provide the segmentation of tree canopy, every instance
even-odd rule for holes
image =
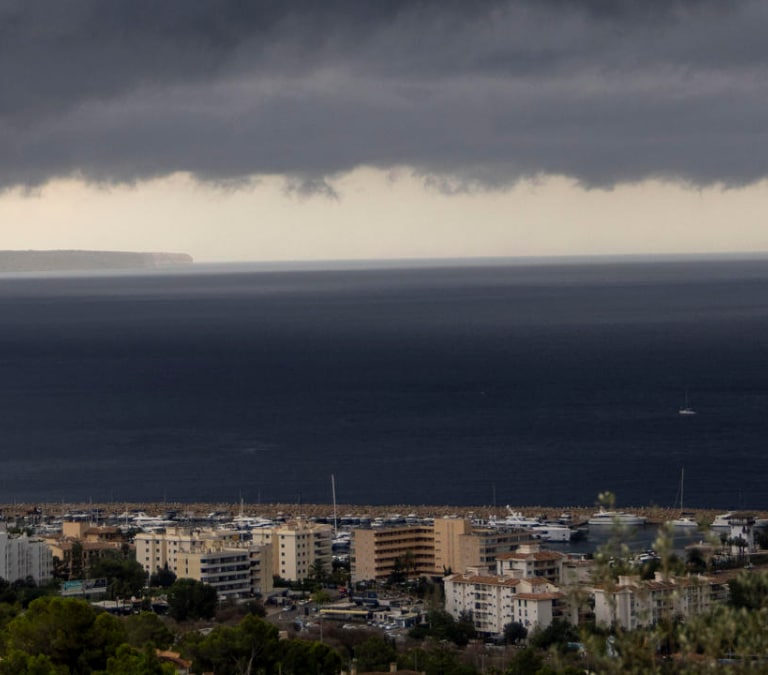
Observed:
[[[85,674],[104,669],[109,658],[125,640],[125,632],[119,620],[105,613],[98,613],[83,600],[48,597],[34,600],[26,612],[16,617],[7,626],[5,650],[20,662],[20,654],[45,657],[55,666],[62,666],[71,674]],[[44,660],[37,663],[29,662],[28,667],[46,668],[48,663]]]
[[[209,585],[193,579],[182,578],[177,580],[168,590],[167,597],[170,615],[178,621],[212,618],[215,614],[218,598],[216,590]]]

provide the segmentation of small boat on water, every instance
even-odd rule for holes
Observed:
[[[607,511],[602,509],[597,513],[593,514],[587,522],[589,526],[613,526],[617,525],[628,526],[638,526],[646,524],[646,518],[635,514],[618,511]]]
[[[683,406],[678,410],[678,414],[682,416],[693,416],[697,414],[695,410],[689,405],[688,393],[686,389],[685,396],[685,401]]]
[[[667,524],[676,529],[687,529],[698,528],[698,523],[693,519],[685,515],[683,508],[684,482],[684,468],[681,469],[680,490],[680,515],[678,518],[667,521]]]
[[[687,516],[682,515],[678,518],[667,521],[667,524],[674,528],[679,529],[694,529],[699,527],[698,523],[693,519]]]

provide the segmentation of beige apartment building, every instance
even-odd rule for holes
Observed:
[[[213,586],[221,597],[247,597],[255,593],[267,594],[273,587],[272,545],[266,544],[256,544],[219,531],[168,527],[165,532],[150,532],[140,533],[135,536],[136,558],[149,575],[167,567],[179,577],[195,579]]]
[[[132,548],[119,528],[108,526],[98,526],[82,521],[65,521],[62,525],[62,531],[60,535],[44,537],[45,542],[55,561],[55,573],[58,577],[68,579],[88,578],[91,565],[99,559],[121,553]]]
[[[495,568],[498,555],[516,550],[522,544],[531,542],[530,533],[523,531],[505,531],[489,528],[475,528],[468,519],[444,518],[435,520],[432,525],[410,525],[352,530],[351,571],[353,581],[374,580],[383,580],[389,577],[398,565],[403,573],[410,578],[425,576],[441,576],[453,572],[461,572],[471,567]]]
[[[272,528],[262,528],[253,531],[254,540],[272,543],[273,566],[275,574],[286,580],[301,581],[311,576],[315,565],[319,564],[326,572],[331,572],[333,529],[331,525],[314,523],[300,519]]]
[[[471,567],[485,567],[495,570],[497,557],[501,554],[516,551],[521,544],[532,542],[529,532],[522,530],[502,530],[494,528],[481,528],[473,527],[469,519],[443,518],[434,520],[435,574],[447,574],[453,572],[462,572]]]
[[[402,526],[352,530],[351,572],[352,582],[387,579],[398,567],[409,578],[435,575],[435,535],[432,525],[407,525]]]
[[[520,578],[541,577],[555,584],[561,584],[563,577],[563,566],[567,556],[560,552],[549,550],[542,550],[539,543],[527,543],[520,545],[516,551],[497,555],[497,574],[504,576]]]

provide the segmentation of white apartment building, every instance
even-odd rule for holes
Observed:
[[[221,597],[246,597],[256,593],[265,594],[272,590],[273,573],[271,545],[265,544],[255,544],[214,530],[175,528],[167,528],[165,532],[150,532],[140,533],[135,536],[136,558],[149,575],[167,567],[179,577],[196,579],[215,587]]]
[[[725,600],[727,593],[725,585],[722,581],[702,576],[664,578],[658,571],[654,580],[641,581],[637,576],[620,576],[617,584],[608,587],[604,586],[593,587],[595,620],[597,625],[612,626],[619,626],[626,630],[655,625],[662,619],[677,617],[687,618],[708,611],[714,604]]]
[[[539,543],[522,543],[515,552],[499,553],[496,558],[497,574],[517,578],[542,577],[555,584],[561,583],[563,578],[563,565],[568,556],[556,551],[542,550]]]
[[[50,582],[52,578],[53,560],[52,553],[42,539],[25,536],[10,536],[6,531],[0,531],[0,578],[12,582],[30,577],[38,584]]]
[[[471,616],[476,629],[480,633],[488,635],[501,634],[508,623],[517,622],[530,629],[537,627],[546,628],[555,618],[575,622],[575,614],[568,609],[564,595],[557,586],[540,577],[524,579],[501,576],[478,575],[474,569],[465,574],[450,575],[444,579],[446,611],[458,619],[462,613]]]

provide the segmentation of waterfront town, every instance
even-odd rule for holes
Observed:
[[[179,628],[185,618],[173,605],[175,584],[187,579],[209,590],[216,600],[210,612],[190,617],[213,619],[221,608],[258,607],[261,619],[274,627],[281,639],[333,644],[341,656],[318,672],[376,672],[373,667],[393,672],[454,672],[434,665],[402,670],[417,638],[428,639],[439,617],[464,631],[451,647],[467,672],[537,672],[512,668],[541,636],[561,632],[572,661],[591,657],[580,632],[586,628],[599,636],[648,634],[672,620],[685,625],[702,620],[732,603],[747,578],[763,579],[763,565],[768,561],[767,520],[761,513],[696,511],[685,514],[666,510],[546,509],[479,508],[474,510],[406,506],[403,513],[373,507],[293,505],[127,505],[16,505],[3,507],[0,537],[0,576],[6,585],[46,588],[65,599],[88,603],[94,610],[122,617],[150,611]],[[159,650],[170,672],[240,672],[206,666],[204,658],[182,651]],[[370,663],[355,649],[367,641],[386,647],[387,662]],[[602,646],[603,657],[616,649],[610,641]],[[133,569],[134,586],[120,576]],[[547,663],[547,650],[532,656]],[[706,650],[697,649],[697,658],[706,659]],[[644,542],[633,550],[627,542]],[[445,636],[434,643],[444,649]]]

